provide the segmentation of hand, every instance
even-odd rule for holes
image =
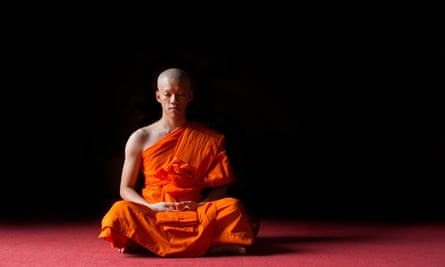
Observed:
[[[179,206],[179,210],[184,211],[194,211],[200,206],[204,204],[203,202],[189,201],[184,201],[182,205]]]
[[[195,207],[196,210],[196,208],[194,204],[192,204],[197,202],[191,201],[182,201],[180,202],[159,202],[150,204],[149,207],[151,209],[155,212],[178,212],[180,211],[193,210],[190,208]]]

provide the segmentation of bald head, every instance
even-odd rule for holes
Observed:
[[[191,80],[190,76],[185,70],[178,68],[170,68],[161,72],[158,76],[157,81],[157,85],[158,89],[165,79],[166,80],[175,80],[179,82],[181,84],[184,89],[190,90],[191,88]]]

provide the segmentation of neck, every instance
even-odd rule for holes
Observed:
[[[159,121],[159,124],[162,129],[169,133],[182,125],[188,121],[185,119],[177,120],[173,120],[165,118],[161,118]]]

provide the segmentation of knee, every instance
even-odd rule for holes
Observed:
[[[133,205],[135,204],[127,200],[119,200],[115,202],[114,202],[110,210],[115,211],[131,210],[131,207],[135,206]]]
[[[115,202],[114,202],[112,206],[112,208],[119,208],[126,207],[132,204],[130,203],[132,202],[125,200],[119,200]]]
[[[238,210],[238,209],[242,209],[244,208],[242,203],[239,199],[232,197],[227,197],[224,199],[227,206],[230,207],[234,208]]]

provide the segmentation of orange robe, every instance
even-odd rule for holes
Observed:
[[[196,211],[162,212],[155,213],[147,207],[124,200],[116,201],[103,218],[99,237],[109,241],[112,247],[119,248],[125,247],[130,240],[160,256],[183,257],[194,257],[204,255],[210,246],[223,245],[252,245],[255,240],[255,232],[244,208],[238,199],[230,197],[208,202],[198,207]],[[197,123],[190,123],[172,132],[142,152],[142,169],[145,181],[142,194],[147,201],[152,203],[162,201],[182,201],[193,200],[198,202],[203,200],[202,189],[233,183],[234,179],[224,147],[224,136]]]

